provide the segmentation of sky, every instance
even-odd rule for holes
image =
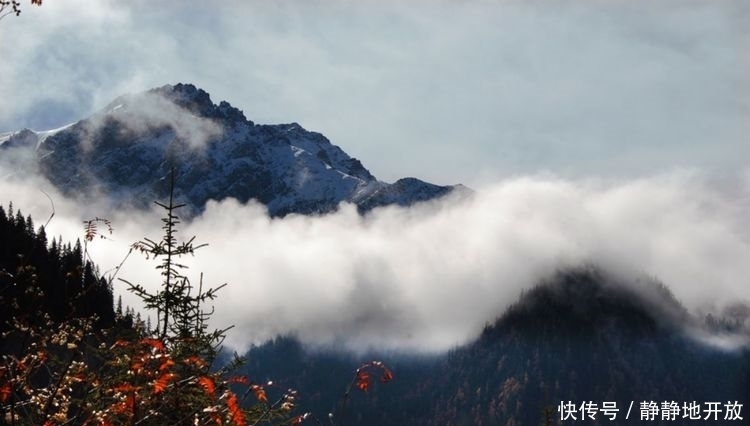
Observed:
[[[411,208],[388,207],[361,218],[350,205],[327,216],[270,219],[262,206],[227,200],[209,203],[204,214],[184,224],[183,233],[209,245],[187,263],[210,284],[229,283],[217,302],[216,326],[235,325],[228,342],[238,347],[291,332],[310,344],[342,344],[351,348],[384,347],[414,351],[442,351],[471,340],[525,290],[561,268],[594,262],[632,283],[645,276],[661,279],[692,312],[705,312],[750,299],[746,276],[750,276],[750,173],[748,59],[750,5],[743,0],[685,1],[556,0],[268,1],[98,1],[46,1],[40,9],[26,4],[22,16],[0,20],[0,132],[28,127],[39,130],[61,127],[102,109],[117,96],[177,82],[190,82],[210,93],[215,103],[226,99],[256,123],[296,123],[325,135],[385,182],[412,175],[438,184],[464,183],[477,190],[475,198],[442,200]],[[81,237],[81,221],[97,216],[111,219],[116,233],[91,245],[92,257],[108,275],[123,260],[132,241],[160,236],[159,212],[117,211],[67,198],[36,176],[20,181],[0,180],[0,203],[11,201],[41,224],[56,207],[47,234]],[[153,264],[132,254],[119,274],[132,281],[155,284]],[[136,303],[118,280],[114,289],[129,303]]]
[[[698,1],[546,0],[417,0],[409,2],[363,0],[265,1],[228,1],[215,4],[202,1],[100,1],[69,0],[48,2],[39,8],[24,4],[22,17],[0,21],[0,131],[55,128],[91,115],[120,94],[138,92],[169,83],[188,82],[209,91],[214,101],[228,100],[254,122],[266,124],[297,122],[309,130],[318,131],[365,164],[378,178],[389,182],[408,175],[441,184],[463,183],[477,187],[504,177],[543,172],[574,178],[593,174],[620,177],[642,176],[670,169],[697,168],[723,174],[747,167],[748,150],[750,5],[741,0]]]

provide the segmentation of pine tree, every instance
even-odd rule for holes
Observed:
[[[216,298],[218,292],[226,283],[216,288],[204,289],[202,273],[196,290],[190,280],[183,272],[188,267],[178,262],[181,256],[193,255],[196,250],[207,245],[203,244],[194,245],[194,236],[186,241],[178,242],[176,235],[180,221],[176,213],[185,204],[175,204],[174,195],[174,170],[171,171],[169,199],[166,204],[154,202],[166,212],[162,220],[164,233],[161,240],[157,241],[147,238],[132,245],[149,258],[160,259],[161,263],[156,267],[162,276],[162,284],[159,290],[150,293],[144,286],[120,279],[128,285],[128,289],[144,301],[145,308],[157,311],[156,331],[158,338],[176,344],[173,349],[202,356],[212,361],[228,329],[208,331],[207,322],[212,312],[203,309],[204,304]]]
[[[120,296],[118,296],[117,304],[116,305],[115,314],[117,318],[121,318],[123,316],[122,303],[122,297]]]

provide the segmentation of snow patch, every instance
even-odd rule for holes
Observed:
[[[33,131],[38,135],[38,140],[35,149],[38,150],[42,143],[49,137],[70,127],[77,123],[75,122],[64,125],[64,126],[55,129],[37,132],[38,131]]]
[[[0,133],[0,145],[1,145],[9,140],[11,136],[15,134],[14,132],[9,132],[5,133]]]

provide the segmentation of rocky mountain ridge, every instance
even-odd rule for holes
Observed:
[[[454,192],[470,193],[463,185],[439,186],[413,178],[405,178],[391,184],[377,180],[357,159],[350,156],[320,133],[308,131],[298,124],[259,125],[247,119],[242,111],[223,101],[215,105],[208,93],[190,84],[175,84],[156,88],[143,93],[120,96],[103,109],[90,117],[56,130],[37,132],[26,129],[0,136],[0,153],[25,152],[35,168],[66,195],[89,197],[107,196],[116,205],[149,206],[153,200],[164,198],[167,190],[167,176],[174,167],[176,171],[176,191],[179,201],[187,204],[192,213],[199,213],[210,199],[235,198],[244,203],[252,199],[266,205],[271,216],[283,216],[289,214],[322,214],[334,211],[342,201],[352,203],[363,213],[384,205],[408,205],[441,197]],[[27,169],[28,165],[16,165],[16,169]],[[12,159],[20,156],[2,155]]]

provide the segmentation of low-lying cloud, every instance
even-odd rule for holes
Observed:
[[[113,120],[128,131],[137,134],[143,134],[150,130],[158,128],[168,128],[172,130],[177,138],[185,143],[190,150],[201,150],[210,139],[219,138],[222,134],[222,127],[210,119],[199,116],[178,105],[172,100],[166,98],[158,92],[147,92],[139,95],[127,95],[117,98],[102,115],[94,115],[87,122],[87,131],[92,134],[96,134],[102,131],[109,120]],[[84,147],[92,148],[93,143],[91,139],[83,138]],[[137,104],[134,109],[131,104],[135,97]]]
[[[409,208],[387,207],[361,217],[352,205],[342,205],[338,212],[320,217],[292,215],[282,219],[269,219],[263,206],[253,203],[243,205],[232,199],[209,203],[202,215],[182,225],[179,236],[210,244],[187,261],[194,281],[202,271],[206,285],[229,283],[216,302],[215,326],[235,325],[227,343],[239,348],[283,334],[295,334],[307,343],[323,345],[339,343],[358,350],[371,347],[424,351],[443,350],[475,338],[484,324],[495,319],[525,289],[564,266],[592,262],[623,276],[653,275],[663,281],[690,310],[750,299],[750,233],[746,225],[750,210],[750,185],[740,177],[730,192],[716,189],[697,173],[678,172],[624,182],[568,181],[550,177],[524,177],[505,180],[478,190],[474,197],[442,200]],[[144,237],[159,238],[159,212],[104,212],[94,205],[81,205],[52,193],[57,210],[47,233],[72,238],[82,235],[81,219],[108,215],[116,229],[110,240],[90,243],[89,250],[103,271],[118,265],[128,251],[129,244]],[[50,202],[38,189],[48,189],[43,181],[21,184],[1,181],[2,203],[10,201],[40,222],[50,215]],[[152,262],[131,254],[118,276],[155,288],[160,279]],[[114,283],[126,304],[137,305],[122,282]]]

